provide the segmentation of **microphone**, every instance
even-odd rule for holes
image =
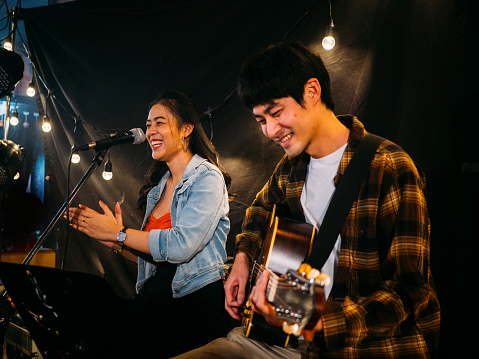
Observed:
[[[106,150],[113,146],[118,145],[131,143],[134,144],[139,144],[145,141],[146,137],[142,129],[138,128],[133,128],[127,132],[122,134],[111,135],[109,138],[103,139],[76,147],[74,147],[73,152],[79,151],[83,151],[91,149],[95,149],[97,151],[101,151]]]

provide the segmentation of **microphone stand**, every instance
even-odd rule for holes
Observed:
[[[28,265],[39,250],[43,244],[46,238],[60,218],[63,214],[66,208],[72,201],[80,189],[83,185],[88,179],[94,171],[102,162],[108,150],[108,149],[102,151],[98,151],[91,164],[89,168],[68,197],[68,200],[64,202],[60,209],[56,214],[50,223],[40,237],[37,242],[25,258],[22,263],[24,265]],[[6,293],[6,290],[4,290],[0,297],[5,297]]]

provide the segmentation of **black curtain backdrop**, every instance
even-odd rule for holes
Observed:
[[[473,284],[469,281],[478,236],[474,224],[479,220],[478,155],[475,141],[478,125],[473,117],[479,77],[473,50],[478,44],[477,1],[427,0],[332,0],[332,13],[336,30],[336,48],[325,51],[320,45],[329,25],[329,2],[322,0],[229,2],[222,0],[187,1],[154,1],[94,0],[23,10],[22,14],[34,65],[52,94],[49,98],[41,80],[36,76],[41,118],[46,110],[53,123],[53,131],[43,135],[48,185],[45,219],[48,223],[66,198],[70,146],[103,138],[108,133],[138,127],[144,128],[149,103],[157,92],[169,89],[183,90],[194,99],[201,113],[212,110],[203,125],[221,154],[221,164],[231,173],[238,200],[231,204],[230,216],[232,225],[227,247],[230,255],[246,208],[267,179],[283,151],[262,135],[259,127],[235,97],[236,79],[241,63],[266,45],[284,40],[299,40],[315,48],[321,55],[330,73],[337,114],[356,114],[369,131],[391,139],[406,149],[425,171],[428,179],[428,199],[432,224],[432,269],[442,306],[442,354],[447,357],[467,351],[470,338],[463,332],[457,336],[465,318],[471,318],[470,305],[457,303],[471,301]],[[101,178],[102,167],[96,171],[77,196],[73,205],[81,203],[99,210],[98,200],[102,199],[112,208],[116,201],[121,201],[126,225],[139,228],[142,217],[136,207],[138,191],[152,162],[147,144],[112,147],[110,153],[114,176],[108,183]],[[114,255],[85,236],[69,230],[65,268],[97,274],[107,278],[121,296],[132,295],[136,275],[136,266]],[[65,222],[60,221],[49,238],[59,257],[63,256],[67,234]],[[95,151],[83,152],[80,164],[71,166],[70,191],[87,169]]]

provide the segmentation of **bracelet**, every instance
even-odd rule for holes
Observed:
[[[125,244],[121,244],[119,249],[110,248],[110,251],[116,254],[122,254],[125,246]]]

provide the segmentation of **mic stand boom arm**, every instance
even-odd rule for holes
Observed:
[[[65,211],[68,203],[68,206],[72,201],[80,189],[87,180],[91,175],[96,168],[101,164],[106,154],[107,150],[97,152],[88,170],[80,180],[69,196],[67,201],[65,201],[60,209],[56,214],[45,230],[39,238],[37,242],[25,258],[22,263],[24,265],[28,265],[37,253],[43,244],[46,238]],[[1,296],[5,296],[7,290],[4,290]]]
[[[45,230],[35,245],[21,264],[28,265],[39,250],[43,244],[47,236],[51,231],[53,227],[58,221],[63,214],[66,208],[72,201],[80,189],[83,185],[88,179],[94,171],[102,162],[106,154],[107,150],[97,152],[88,170],[80,180],[69,196],[67,201],[65,201],[60,209]]]

